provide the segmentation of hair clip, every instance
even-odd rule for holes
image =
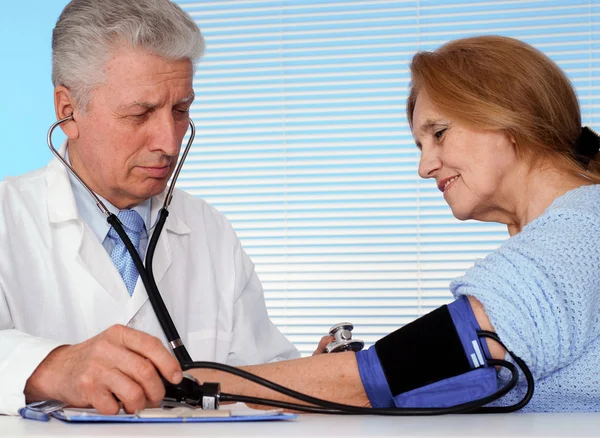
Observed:
[[[595,156],[600,151],[600,136],[588,126],[581,127],[580,135],[575,143],[575,154],[579,157],[581,162],[587,166],[591,158]]]

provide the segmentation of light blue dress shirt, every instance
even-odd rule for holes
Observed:
[[[108,234],[111,227],[107,221],[105,216],[98,208],[95,201],[82,184],[68,171],[70,182],[72,187],[77,208],[81,217],[101,243],[110,256],[115,244],[115,240],[111,238]],[[144,221],[145,227],[141,234],[139,247],[140,257],[144,260],[148,242],[148,233],[151,223],[151,197],[140,204],[132,208],[141,216]],[[96,194],[100,200],[104,203],[108,210],[116,215],[119,213],[119,209],[114,206],[100,195]],[[65,159],[69,163],[68,147],[65,152]]]

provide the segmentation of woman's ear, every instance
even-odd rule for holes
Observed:
[[[516,137],[515,137],[514,133],[511,132],[507,129],[502,131],[508,141],[511,145],[514,151],[517,152],[517,146],[518,146]]]
[[[73,120],[67,121],[61,124],[60,127],[63,131],[69,140],[73,140],[77,139],[79,135],[77,123],[75,119],[76,104],[71,92],[68,88],[59,85],[54,88],[54,101],[57,120],[60,120],[69,116],[74,116]]]

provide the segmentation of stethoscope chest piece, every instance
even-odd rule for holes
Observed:
[[[325,351],[328,353],[333,353],[347,351],[359,351],[363,349],[364,343],[362,340],[352,339],[353,324],[348,322],[344,322],[332,326],[329,332],[330,336],[334,337],[334,340],[326,346]]]

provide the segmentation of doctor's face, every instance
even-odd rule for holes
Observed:
[[[92,189],[120,209],[132,207],[163,191],[175,167],[183,138],[188,128],[190,106],[194,96],[192,84],[193,66],[189,60],[169,60],[137,50],[124,50],[114,54],[104,68],[105,81],[91,91],[91,99],[86,110],[75,110],[76,135],[69,135],[69,156],[74,168]]]
[[[443,115],[434,107],[425,90],[421,90],[418,95],[413,114],[413,136],[421,152],[419,167],[419,175],[423,178],[435,178],[438,188],[451,209],[454,216],[460,220],[475,219],[485,221],[504,222],[503,218],[514,210],[520,193],[519,181],[523,181],[522,174],[525,164],[517,158],[514,144],[510,137],[503,132],[477,129]]]

